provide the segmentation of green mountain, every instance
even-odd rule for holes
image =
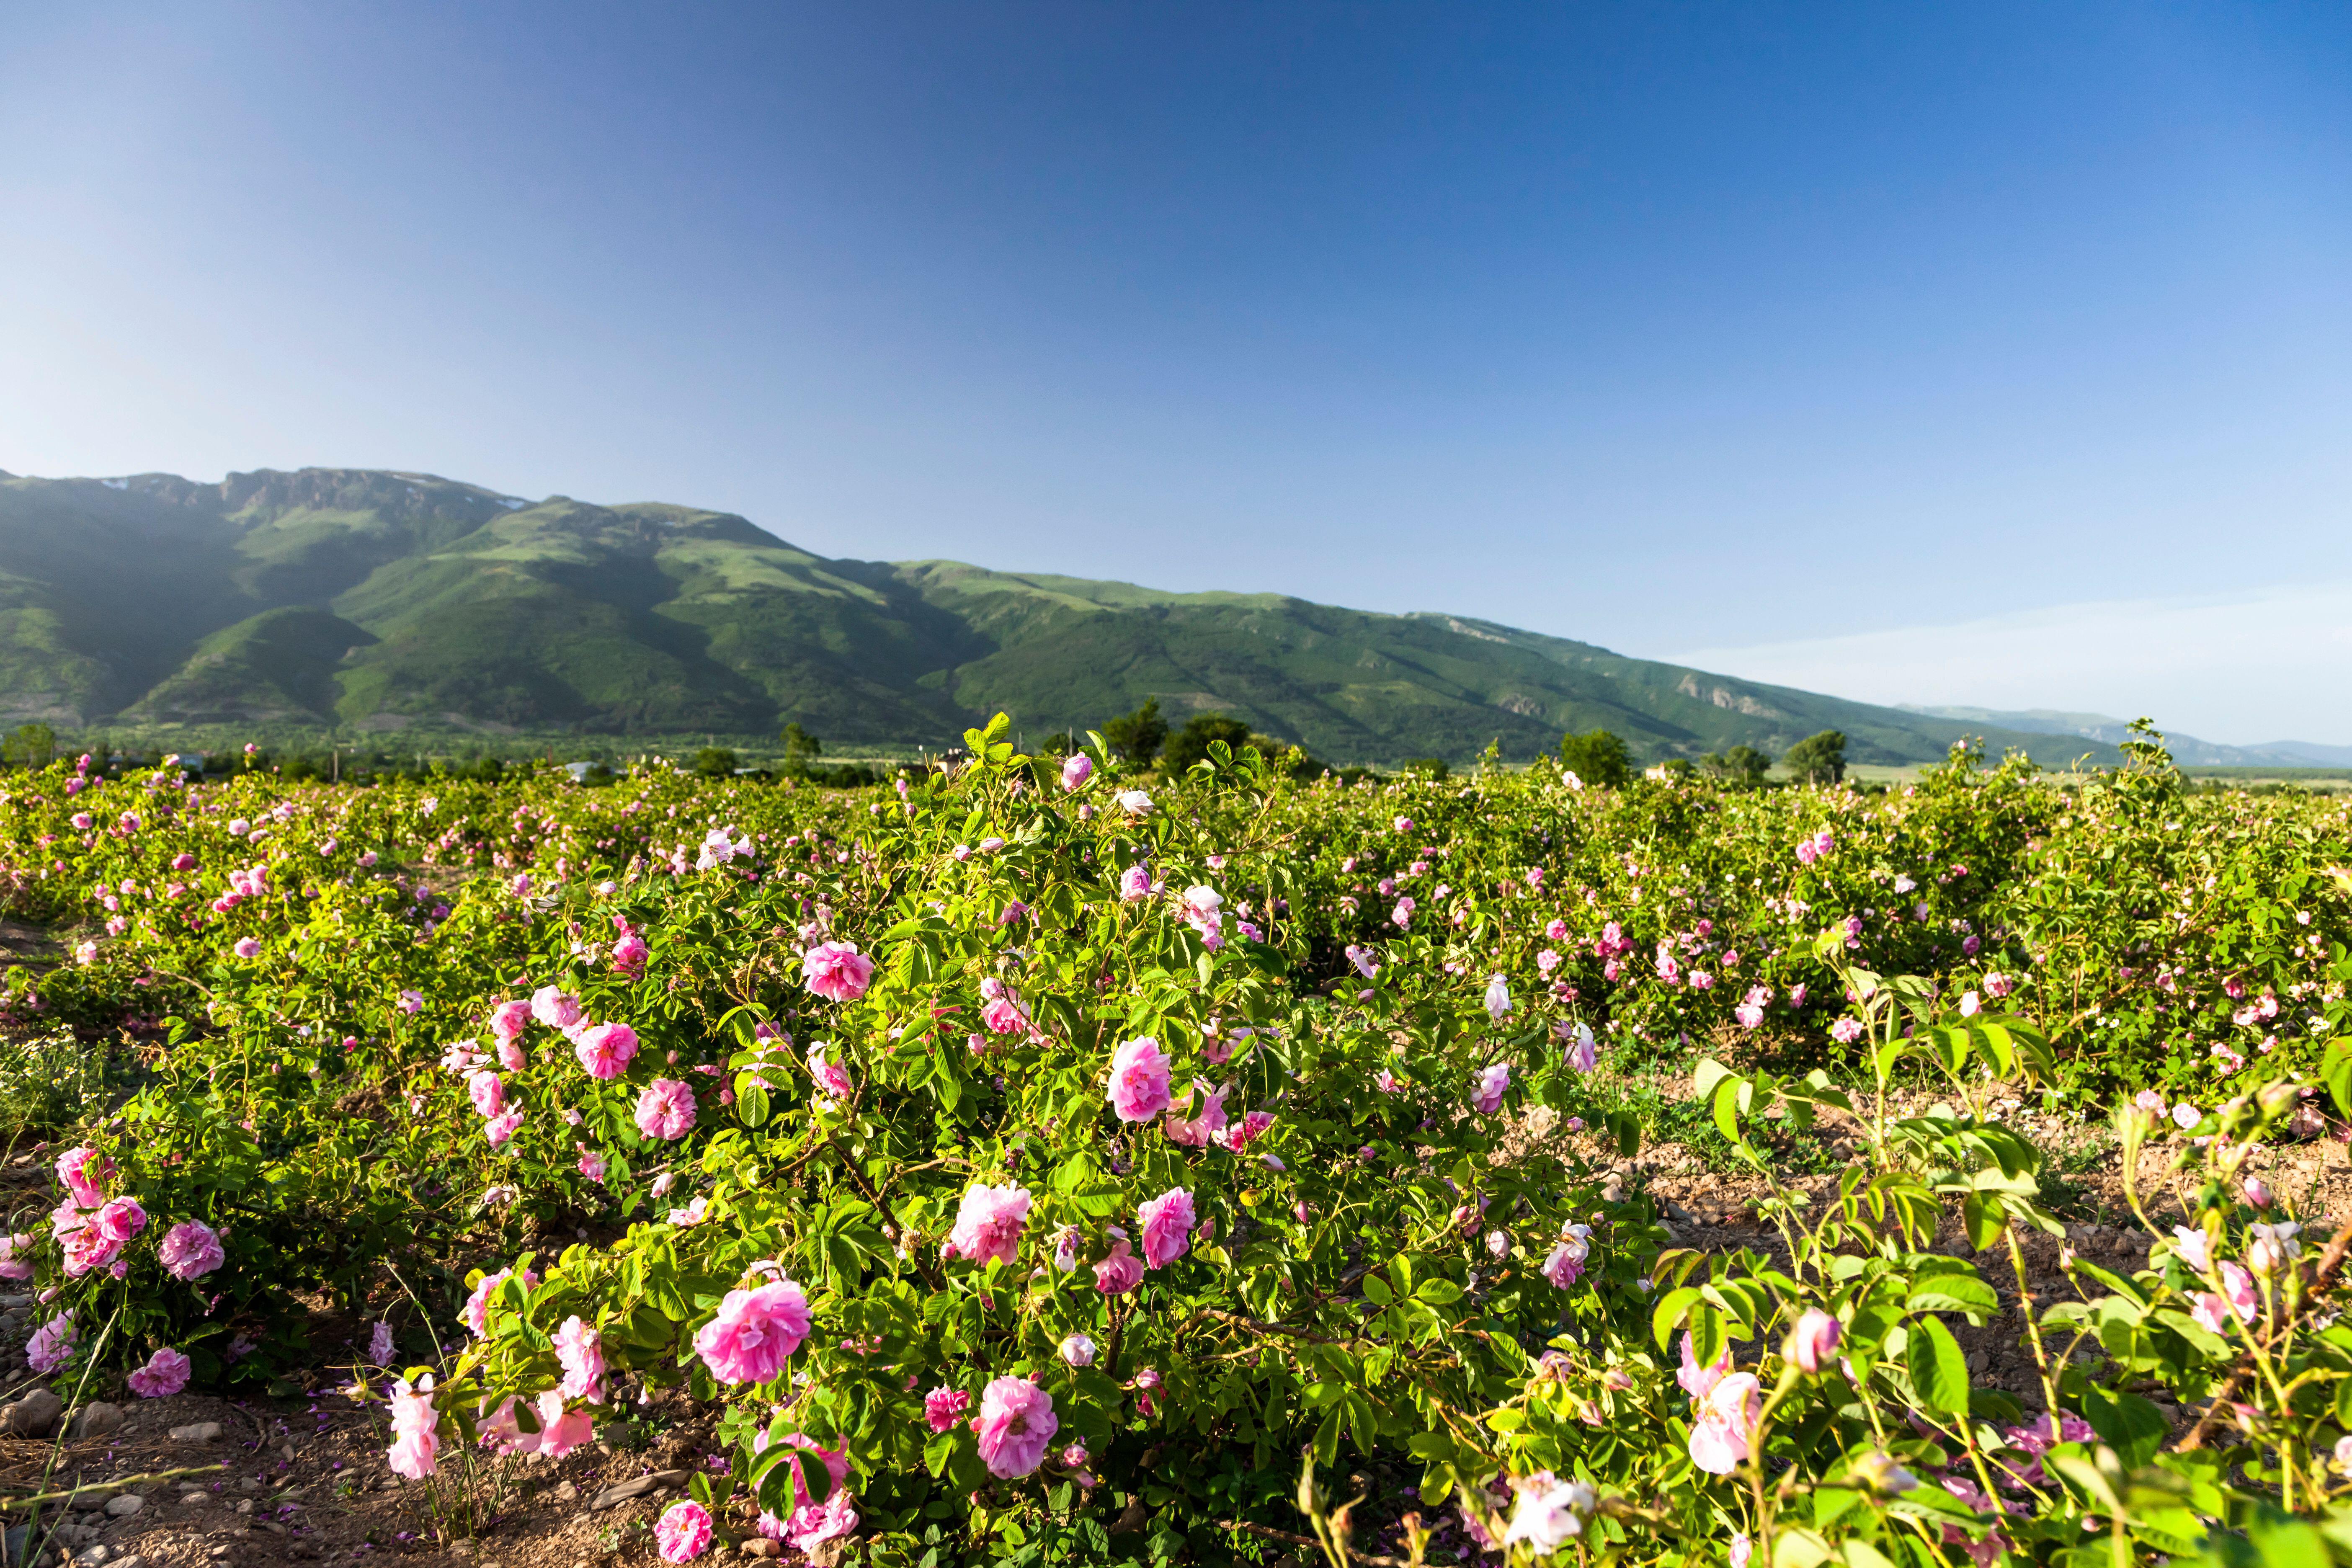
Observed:
[[[1748,744],[1774,753],[1825,727],[1844,730],[1857,762],[1928,762],[1969,734],[2057,763],[2086,750],[2081,740],[1869,706],[1619,656],[1588,645],[1448,615],[1377,616],[1274,595],[1166,594],[1121,583],[996,572],[955,563],[828,560],[794,548],[738,516],[665,504],[593,505],[557,495],[536,503],[426,475],[362,470],[236,473],[215,486],[160,474],[112,479],[0,479],[0,721],[207,723],[278,721],[385,731],[415,726],[617,733],[772,732],[788,720],[852,749],[936,744],[1001,708],[1032,734],[1090,727],[1153,696],[1171,717],[1222,710],[1339,762],[1470,755],[1497,738],[1510,758],[1551,749],[1564,731],[1608,727],[1650,760]]]

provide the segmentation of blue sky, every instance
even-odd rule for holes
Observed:
[[[355,464],[426,469],[527,495],[680,501],[736,510],[811,550],[1295,594],[1375,609],[1441,608],[1874,700],[2141,711],[2212,739],[2351,741],[2352,275],[2352,12],[2327,6],[886,5],[280,5],[192,4],[19,8],[0,53],[0,468],[47,475]]]

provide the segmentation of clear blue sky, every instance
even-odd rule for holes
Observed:
[[[812,550],[1295,594],[1376,609],[1449,608],[1654,656],[1690,652],[1875,699],[2146,709],[2219,740],[2352,739],[2352,642],[2266,637],[2265,594],[2338,591],[2352,574],[2352,18],[2342,5],[213,5],[16,6],[0,56],[0,468],[52,475],[345,464],[423,468],[523,494],[676,500],[735,510]],[[2107,686],[2029,629],[2051,619],[2176,643],[2161,606],[2187,595],[2240,606],[2256,660],[2203,694],[2130,660]],[[1998,627],[1890,691],[1819,637],[1964,622]]]

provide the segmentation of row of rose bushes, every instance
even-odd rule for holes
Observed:
[[[1515,1114],[1599,1119],[1583,1072],[1668,1032],[1853,1037],[1840,963],[1953,950],[1940,986],[1956,1013],[2000,997],[2005,953],[2048,967],[2106,941],[2125,971],[2169,903],[2074,923],[2037,952],[2021,891],[2077,837],[2130,847],[2153,900],[2220,848],[2250,875],[2289,843],[2312,862],[2342,824],[2210,815],[2190,834],[2158,773],[2062,791],[1960,767],[1894,801],[1813,791],[1781,811],[1670,783],[1590,793],[1556,775],[1381,790],[1295,789],[1242,758],[1173,793],[1024,765],[987,737],[981,764],[877,802],[719,789],[655,776],[588,797],[541,784],[466,795],[53,782],[8,800],[12,875],[30,907],[122,921],[41,989],[50,1007],[170,997],[206,1025],[177,1035],[152,1087],[90,1142],[121,1161],[120,1194],[75,1211],[121,1243],[101,1268],[74,1268],[75,1214],[21,1247],[70,1294],[44,1352],[140,1360],[152,1383],[262,1364],[289,1284],[312,1277],[357,1291],[387,1262],[452,1277],[488,1248],[466,1312],[478,1352],[395,1405],[409,1468],[446,1434],[554,1452],[578,1440],[607,1361],[636,1380],[766,1385],[704,1341],[777,1346],[825,1326],[788,1387],[787,1415],[741,1419],[744,1487],[788,1535],[798,1498],[841,1526],[853,1468],[869,1529],[904,1534],[1001,1481],[1006,1447],[1072,1498],[1108,1484],[1181,1522],[1264,1506],[1266,1467],[1301,1432],[1318,1449],[1417,1446],[1523,1389],[1526,1356],[1560,1330],[1622,1333],[1649,1277],[1646,1210],[1597,1198],[1589,1132],[1526,1158],[1501,1157]],[[1946,924],[1844,902],[1827,949],[1808,941],[1795,906],[1910,879],[1927,847],[1953,853]],[[139,1227],[110,1202],[205,1226],[223,1257],[192,1275],[130,1245]],[[443,885],[424,859],[492,833],[509,859],[494,879]],[[570,1222],[635,1219],[616,1245],[516,1258]],[[1204,1463],[1173,1480],[1151,1458],[1152,1434],[1187,1427]],[[1035,1531],[1018,1492],[976,1531]],[[1040,1280],[1019,1280],[1022,1237],[1050,1237]],[[2265,962],[2307,964],[2294,932]],[[1046,1425],[1077,1436],[1046,1467]],[[1463,1446],[1430,1473],[1476,1470]],[[946,1422],[976,1394],[978,1432]]]

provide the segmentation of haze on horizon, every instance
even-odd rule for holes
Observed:
[[[53,476],[336,465],[423,469],[523,495],[669,500],[736,510],[811,551],[1300,595],[1372,610],[1442,609],[1865,700],[2143,712],[2212,741],[2352,742],[2352,16],[2327,6],[1626,7],[1503,13],[1431,5],[386,6],[362,12],[199,2],[20,10],[0,51],[1,469]]]

